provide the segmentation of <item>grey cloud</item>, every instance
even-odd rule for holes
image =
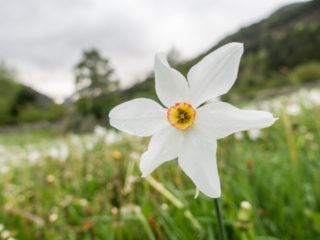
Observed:
[[[194,1],[178,0],[174,1],[170,0],[157,1],[143,0],[134,1],[130,0],[56,0],[52,1],[34,0],[0,0],[0,57],[18,69],[23,80],[40,89],[49,92],[53,95],[57,94],[59,88],[66,92],[65,83],[72,87],[72,67],[80,59],[82,49],[93,47],[99,48],[106,57],[110,58],[123,82],[131,82],[142,73],[149,71],[153,64],[154,52],[167,50],[176,45],[184,56],[191,56],[204,50],[211,45],[227,32],[235,30],[239,25],[252,20],[252,9],[260,7],[255,16],[259,16],[268,10],[261,9],[261,5],[266,9],[292,0],[267,0],[256,2],[248,0],[241,1],[205,0]],[[70,94],[73,89],[69,87]],[[250,9],[249,14],[245,9]],[[48,80],[53,81],[49,85]]]

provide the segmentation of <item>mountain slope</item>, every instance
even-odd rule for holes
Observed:
[[[320,0],[313,1],[288,5],[278,10],[267,18],[259,22],[243,28],[237,32],[223,39],[207,51],[195,58],[179,64],[175,67],[185,75],[191,67],[203,57],[215,49],[229,42],[240,42],[244,43],[245,51],[241,61],[238,79],[235,85],[232,89],[231,93],[241,95],[244,97],[250,97],[258,90],[274,88],[281,86],[292,85],[297,85],[314,80],[320,79]],[[138,83],[130,89],[125,90],[124,95],[128,94],[130,97],[139,96],[146,92],[149,95],[154,92],[150,77],[143,82]]]
[[[194,59],[185,62],[179,65],[178,69],[184,73],[186,73],[190,67],[196,63],[205,55],[217,48],[229,42],[244,42],[245,50],[240,66],[239,76],[235,86],[233,92],[253,91],[257,89],[261,89],[272,88],[285,85],[299,84],[320,78],[320,0],[308,2],[292,4],[284,7],[278,10],[269,17],[259,22],[247,27],[241,29],[236,33],[226,37],[217,44],[204,53]],[[311,70],[313,76],[300,76],[302,71],[301,68],[310,68],[310,65],[314,66]]]
[[[64,114],[64,108],[54,103],[52,99],[45,95],[40,93],[33,89],[15,81],[15,77],[4,65],[0,64],[0,125],[23,123],[24,122],[31,122],[41,120],[54,120],[60,117]]]

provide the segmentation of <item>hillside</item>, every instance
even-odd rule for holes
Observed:
[[[54,103],[52,99],[45,95],[38,92],[32,88],[24,85],[15,81],[15,77],[6,66],[0,64],[0,114],[1,116],[0,121],[0,125],[17,124],[26,122],[30,122],[42,120],[52,120],[56,119],[60,117],[64,114],[64,108]]]
[[[198,62],[203,56],[209,53],[218,47],[226,43],[235,41],[244,43],[245,51],[241,62],[239,74],[236,84],[231,93],[236,95],[241,93],[241,97],[249,97],[253,96],[255,91],[275,88],[280,86],[297,85],[315,80],[320,79],[320,0],[301,3],[297,3],[286,6],[278,10],[265,19],[259,22],[243,28],[237,32],[223,39],[207,51],[195,58],[181,63],[176,66],[185,76],[191,66]],[[152,86],[150,77],[143,82],[137,84],[130,89],[125,90],[125,94],[130,93],[131,96],[137,96],[141,95],[140,89],[152,93]]]

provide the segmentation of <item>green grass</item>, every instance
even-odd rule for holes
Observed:
[[[126,137],[120,142],[109,144],[92,135],[80,136],[69,135],[61,138],[52,138],[48,133],[13,134],[0,135],[1,153],[2,161],[10,155],[11,160],[16,153],[19,159],[9,163],[10,171],[1,174],[0,183],[0,223],[17,239],[167,239],[173,240],[202,239],[219,239],[218,229],[213,200],[201,194],[197,199],[193,199],[195,187],[178,166],[176,161],[165,163],[152,174],[152,178],[142,179],[138,166],[137,154],[141,154],[146,148],[149,139]],[[217,157],[222,186],[222,194],[220,204],[228,239],[318,239],[320,232],[320,148],[320,108],[305,109],[297,116],[292,116],[282,113],[279,120],[270,128],[263,130],[260,138],[252,141],[245,132],[242,140],[238,140],[231,136],[219,141]],[[69,154],[65,159],[47,152],[62,145],[67,147]],[[28,152],[38,148],[41,154],[40,160],[28,164]],[[251,202],[252,210],[247,212],[240,208],[241,201]],[[242,215],[247,213],[249,222],[244,222]]]
[[[48,131],[44,130],[38,130],[36,131],[31,132],[15,133],[5,133],[1,134],[0,139],[0,145],[7,146],[24,146],[28,144],[37,144],[43,141],[48,141],[48,139],[56,138],[56,136],[51,136]]]

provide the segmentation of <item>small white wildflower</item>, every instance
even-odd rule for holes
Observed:
[[[1,233],[1,238],[5,239],[10,237],[11,234],[10,231],[6,230]]]
[[[169,208],[168,204],[164,203],[162,204],[161,205],[161,209],[165,211],[167,211]]]
[[[49,217],[49,221],[52,222],[58,221],[57,220],[59,216],[57,215],[59,214],[53,213],[52,213]]]
[[[275,99],[271,102],[271,106],[274,111],[280,112],[283,107],[283,103],[282,103],[281,99]]]
[[[34,150],[30,152],[28,158],[30,163],[32,164],[36,163],[39,159],[41,155],[39,151],[38,150]]]
[[[104,142],[107,144],[111,144],[121,141],[121,139],[122,139],[120,134],[115,132],[114,130],[108,130],[106,135],[104,139]]]
[[[238,140],[242,140],[244,136],[243,133],[244,132],[236,132],[234,135],[235,139]]]
[[[49,150],[49,155],[53,158],[58,158],[59,156],[59,152],[58,148],[54,147],[51,147]]]
[[[261,131],[257,129],[253,129],[248,131],[248,135],[251,140],[255,140],[259,138],[261,135]]]
[[[133,152],[131,153],[130,154],[130,158],[133,160],[139,160],[141,156],[142,155],[137,152]]]
[[[80,139],[78,135],[72,134],[70,138],[71,138],[71,143],[74,145],[80,145]]]
[[[91,142],[87,142],[86,145],[85,145],[87,150],[92,150],[94,148],[94,144]]]
[[[314,134],[310,132],[308,132],[308,134],[307,132],[305,136],[306,138],[306,139],[310,141],[314,140]]]
[[[83,207],[86,207],[88,204],[88,200],[86,199],[80,199],[79,201],[79,205]]]
[[[118,208],[116,207],[112,207],[111,210],[111,214],[113,215],[117,215],[118,213]]]
[[[259,107],[263,110],[266,111],[270,111],[271,109],[270,108],[270,104],[267,102],[262,102],[261,106]]]
[[[287,110],[288,115],[293,116],[295,116],[299,114],[301,110],[300,105],[296,104],[291,104],[286,107],[286,112]]]
[[[248,201],[242,201],[240,205],[242,209],[249,210],[251,210],[252,206],[251,205]]]
[[[121,214],[125,215],[134,214],[134,213],[136,214],[141,212],[141,208],[138,206],[133,204],[129,204],[124,206],[120,209]]]
[[[56,181],[54,180],[56,180],[54,175],[50,174],[51,175],[46,176],[46,180],[48,183],[52,183]]]
[[[62,145],[60,148],[60,158],[63,162],[64,161],[68,158],[69,154],[69,150],[67,146],[66,145]]]
[[[128,178],[128,183],[132,184],[136,182],[137,181],[137,177],[130,175]]]
[[[313,103],[316,105],[320,105],[320,90],[316,89],[314,89],[310,91],[310,99],[312,102]]]
[[[9,170],[10,170],[8,166],[4,165],[2,166],[0,166],[0,172],[1,174],[5,174],[9,172]]]
[[[101,138],[105,136],[107,133],[106,129],[103,127],[98,125],[97,126],[96,125],[94,129],[94,133],[97,137],[101,137]]]

